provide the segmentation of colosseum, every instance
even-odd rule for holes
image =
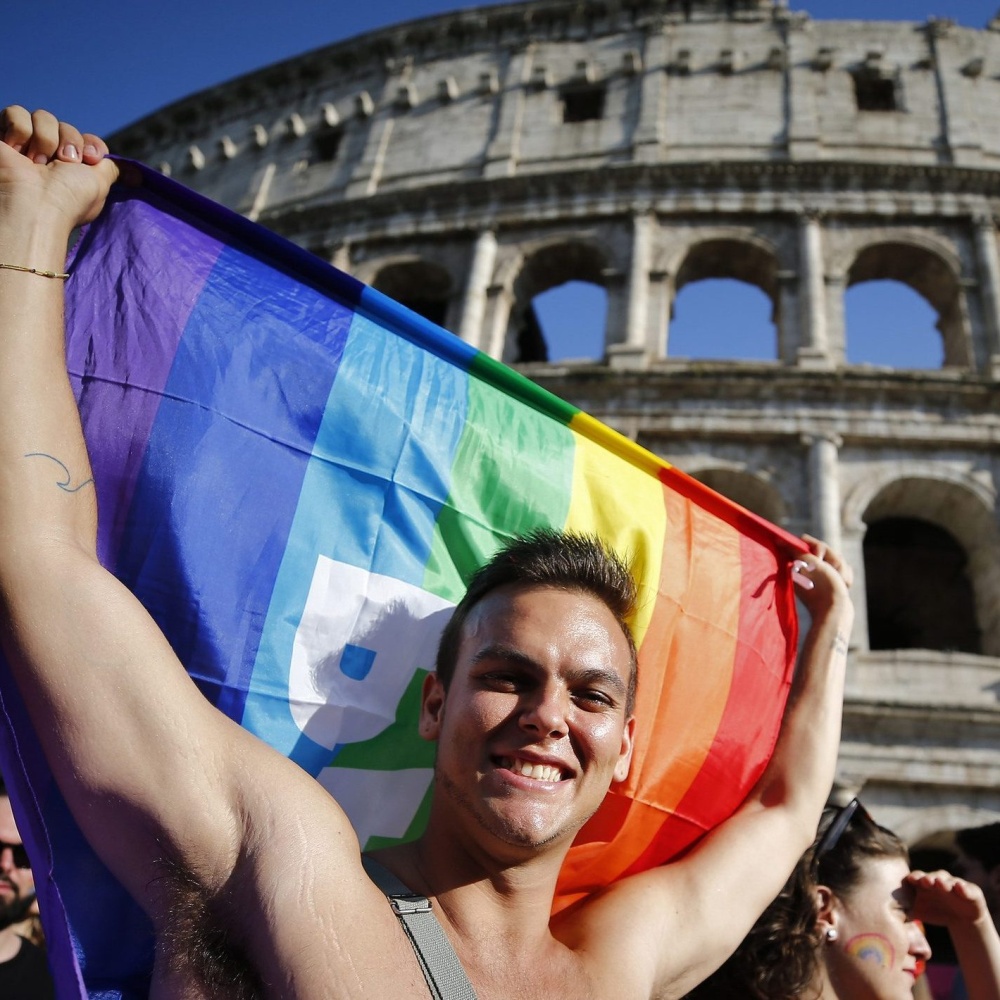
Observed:
[[[113,145],[290,238],[503,360],[750,509],[792,530],[820,535],[845,550],[859,581],[839,779],[844,793],[860,789],[878,817],[916,845],[944,831],[1000,819],[1000,254],[1000,18],[978,31],[938,18],[925,23],[816,21],[776,0],[532,0],[436,16],[380,30],[263,69],[160,109],[112,138]],[[687,285],[726,278],[758,288],[770,304],[771,328],[756,360],[698,357],[671,344],[676,300]],[[853,362],[844,299],[853,285],[878,281],[907,285],[935,312],[938,364]],[[536,307],[538,296],[570,281],[598,287],[607,304],[602,346],[554,361]]]

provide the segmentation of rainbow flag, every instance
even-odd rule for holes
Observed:
[[[434,747],[416,737],[420,680],[432,666],[437,637],[470,573],[506,539],[541,525],[598,533],[633,560],[641,595],[635,631],[640,651],[637,746],[630,779],[614,789],[573,847],[563,873],[557,909],[622,875],[669,860],[732,812],[765,766],[776,738],[796,651],[796,621],[788,563],[801,543],[724,499],[533,383],[304,251],[142,167],[133,185],[116,187],[102,216],[83,236],[70,263],[68,361],[90,447],[99,502],[100,559],[143,600],[207,699],[317,777],[347,809],[364,844],[375,847],[419,832],[429,803]],[[147,920],[85,845],[47,771],[16,692],[4,675],[2,691],[10,726],[3,761],[33,858],[60,997],[146,997],[152,952]]]

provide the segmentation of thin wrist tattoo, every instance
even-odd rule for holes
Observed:
[[[62,470],[65,477],[64,481],[57,481],[56,484],[62,491],[69,493],[75,493],[94,482],[93,478],[89,478],[75,486],[71,485],[72,481],[72,475],[69,469],[62,461],[55,457],[46,453],[34,452],[34,453],[25,453],[24,458],[39,457],[46,458],[56,463]]]
[[[832,648],[834,652],[846,655],[848,651],[848,641],[846,636],[839,631],[835,636],[832,643]]]

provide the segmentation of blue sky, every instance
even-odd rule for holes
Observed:
[[[38,0],[6,0],[4,7],[4,51],[0,59],[0,102],[47,108],[88,130],[107,134],[181,97],[266,65],[388,24],[476,5],[445,0],[363,0],[241,0],[236,4],[209,0],[175,0],[156,4],[143,0],[82,0],[49,4]],[[683,354],[686,314],[702,329],[707,322],[730,326],[732,316],[757,316],[755,323],[740,323],[749,332],[747,345],[719,344],[723,355],[743,350],[750,356],[774,356],[769,344],[761,355],[761,334],[752,331],[767,328],[768,301],[753,289],[721,288],[710,281],[686,289],[678,298],[671,353]],[[791,9],[808,11],[814,18],[910,20],[921,21],[932,15],[951,18],[962,24],[981,29],[1000,7],[998,0],[789,0]],[[866,318],[876,326],[878,342],[891,349],[888,316],[912,345],[912,330],[921,327],[921,364],[937,366],[940,340],[932,329],[933,313],[915,296],[902,303],[897,295],[888,306],[862,300],[876,292],[875,283],[852,290],[847,302],[849,331]],[[583,312],[599,318],[603,303],[595,300]],[[553,311],[566,311],[556,296]],[[880,362],[880,356],[852,359]],[[711,318],[712,309],[722,310],[718,319]]]

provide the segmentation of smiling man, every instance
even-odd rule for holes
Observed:
[[[95,558],[96,504],[86,449],[64,366],[61,269],[71,228],[95,216],[118,172],[101,141],[44,113],[7,108],[0,126],[0,634],[63,796],[95,850],[149,915],[158,939],[152,997],[397,998],[451,997],[639,1000],[681,996],[723,961],[776,892],[809,842],[832,780],[838,744],[846,649],[853,616],[842,561],[815,540],[794,574],[811,622],[779,740],[767,769],[742,806],[680,861],[621,880],[550,920],[556,880],[573,837],[631,765],[636,652],[627,624],[635,589],[624,566],[592,540],[552,533],[515,542],[476,576],[443,636],[437,669],[423,689],[420,733],[437,744],[436,780],[426,832],[416,842],[381,853],[370,877],[346,814],[314,780],[204,701],[144,608]],[[37,455],[50,456],[81,488],[68,493]],[[458,959],[439,968],[433,955],[453,951]],[[438,942],[424,948],[429,918]]]

